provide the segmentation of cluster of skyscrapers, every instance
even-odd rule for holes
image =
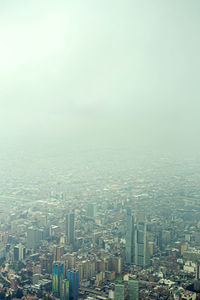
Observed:
[[[54,262],[53,265],[53,275],[52,290],[55,296],[60,297],[61,300],[76,300],[78,299],[79,281],[79,274],[77,270],[72,270],[68,271],[67,276],[67,278],[65,278],[64,262]]]
[[[62,300],[77,300],[78,298],[79,280],[79,272],[76,270],[66,270],[64,262],[60,261],[55,261],[62,258],[61,257],[64,253],[64,247],[55,247],[54,250],[54,254],[53,273],[52,290],[54,295],[58,297]],[[66,240],[70,246],[74,249],[75,243],[75,217],[74,213],[70,213],[66,215],[65,222],[65,226]]]

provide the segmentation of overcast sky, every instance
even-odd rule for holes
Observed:
[[[150,144],[157,148],[163,145],[197,145],[200,134],[200,0],[77,0],[0,0],[0,139],[17,140],[26,142],[28,138],[39,140],[49,140],[78,141],[87,143],[118,144]]]

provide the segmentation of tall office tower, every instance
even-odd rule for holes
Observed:
[[[28,227],[27,234],[27,248],[34,248],[34,249],[38,247],[40,243],[40,242],[43,238],[43,230],[37,228],[31,227],[29,229]]]
[[[60,261],[62,256],[63,256],[64,252],[64,247],[62,246],[54,246],[54,251],[53,249],[54,255],[54,261]]]
[[[79,282],[79,272],[77,270],[73,270],[68,272],[69,288],[69,299],[72,300],[77,300],[78,298]]]
[[[196,279],[195,277],[196,280],[200,280],[200,263],[196,263]]]
[[[88,203],[87,208],[87,216],[93,218],[96,216],[96,204],[94,203]]]
[[[21,261],[25,259],[26,252],[26,248],[22,245],[20,244],[14,247],[14,261]]]
[[[69,243],[73,246],[74,246],[74,242],[75,230],[75,217],[74,213],[70,213],[66,215],[66,235],[68,243]]]
[[[131,210],[129,209],[127,209],[126,222],[126,246],[125,250],[126,254],[126,262],[127,264],[131,264],[134,260],[134,232],[135,234],[134,225],[134,218],[131,213]]]
[[[63,300],[69,300],[69,281],[67,279],[63,279],[65,280],[62,280],[61,284],[60,293],[60,299]]]
[[[128,300],[138,300],[139,298],[139,284],[138,280],[129,280],[128,283]]]
[[[149,265],[150,261],[149,249],[148,245],[146,227],[146,223],[142,222],[137,224],[137,228],[135,234],[135,259],[134,263],[139,266],[144,267]]]
[[[61,282],[63,281],[64,275],[64,264],[61,262],[54,262],[53,265],[53,279],[52,290],[55,295],[59,297],[60,296]]]
[[[199,292],[200,292],[200,265],[199,261],[196,265],[196,274],[194,284],[194,291]]]
[[[122,284],[115,284],[114,299],[115,300],[124,300],[124,285]]]
[[[134,264],[143,267],[148,266],[150,262],[150,256],[149,247],[148,243],[147,236],[146,222],[143,222],[139,221],[135,224],[134,216],[132,216],[131,211],[127,209],[126,224],[126,263],[129,264]]]

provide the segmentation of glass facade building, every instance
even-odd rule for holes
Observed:
[[[134,264],[143,267],[148,266],[150,263],[150,257],[148,245],[147,234],[146,223],[144,222],[136,222],[135,224],[134,216],[132,215],[130,210],[127,210],[126,221],[126,249],[125,247],[126,253],[126,263],[129,264]]]
[[[66,279],[65,279],[61,282],[60,293],[60,299],[63,300],[69,300],[69,281]]]
[[[79,282],[79,272],[76,270],[72,270],[74,271],[69,271],[68,273],[69,289],[69,299],[72,300],[77,300],[78,298]]]
[[[56,262],[54,263],[53,264],[53,279],[52,290],[53,292],[56,296],[60,296],[61,281],[62,282],[64,278],[64,264],[60,262]]]

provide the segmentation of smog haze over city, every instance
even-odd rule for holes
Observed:
[[[65,300],[92,299],[136,300],[141,299],[200,299],[200,137],[200,90],[199,86],[200,70],[200,0],[123,0],[56,0],[0,0],[0,137],[1,141],[0,158],[0,299],[22,298],[26,300],[57,299]]]

